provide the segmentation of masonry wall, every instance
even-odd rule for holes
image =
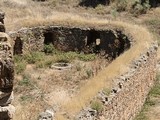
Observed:
[[[64,52],[72,51],[88,53],[99,53],[103,56],[112,60],[119,56],[122,53],[126,50],[130,48],[131,44],[127,36],[119,31],[115,30],[98,30],[87,28],[74,28],[62,27],[53,26],[49,27],[40,27],[27,29],[22,29],[18,31],[13,33],[9,33],[11,37],[14,41],[14,54],[22,54],[27,52],[38,51],[43,51],[45,45],[47,45],[51,44],[57,49],[61,51],[66,51]],[[99,43],[97,43],[97,40],[99,40]]]
[[[118,87],[116,89],[115,87],[116,93],[113,92],[111,96],[113,97],[104,105],[104,110],[102,113],[105,119],[110,120],[130,120],[134,118],[137,113],[141,110],[141,108],[143,105],[147,96],[147,95],[152,87],[153,86],[156,75],[156,49],[155,51],[153,47],[153,51],[148,51],[146,55],[145,53],[142,57],[145,59],[141,58],[137,61],[136,62],[134,68],[131,69],[131,72],[129,72],[121,77],[118,81],[120,86],[116,86]]]
[[[131,63],[130,68],[128,72],[114,79],[113,80],[115,84],[114,87],[109,95],[104,94],[104,92],[100,91],[96,98],[98,100],[102,103],[104,109],[100,112],[90,109],[84,109],[77,115],[76,120],[93,120],[97,119],[104,120],[132,120],[135,116],[141,109],[150,90],[154,84],[154,82],[156,75],[156,64],[157,60],[156,59],[157,49],[158,47],[156,42],[150,45],[147,51],[145,51],[135,60]],[[127,36],[117,29],[113,30],[102,30],[86,29],[73,28],[53,27],[46,28],[44,27],[38,27],[40,28],[24,29],[20,30],[14,33],[10,33],[10,35],[13,39],[18,41],[22,40],[23,41],[17,44],[22,44],[22,55],[26,51],[31,51],[36,50],[40,51],[43,50],[44,44],[52,43],[56,48],[65,51],[74,51],[78,50],[80,51],[86,50],[86,47],[91,45],[90,42],[96,44],[92,40],[94,35],[94,39],[100,39],[100,43],[99,46],[103,52],[104,50],[106,55],[111,54],[112,57],[116,57],[132,46],[133,42],[127,38]],[[49,41],[45,41],[45,39],[49,39]],[[92,37],[90,38],[90,33]]]
[[[5,13],[1,11],[0,12],[0,32],[5,32],[4,19]]]
[[[109,95],[107,95],[102,91],[97,95],[96,99],[101,102],[103,106],[103,110],[100,112],[91,109],[85,109],[80,112],[77,118],[77,120],[86,120],[90,118],[94,120],[94,119],[105,120],[133,120],[137,114],[141,109],[145,101],[150,90],[153,86],[156,75],[156,65],[157,59],[156,61],[157,53],[157,48],[158,48],[157,44],[152,44],[150,48],[136,60],[133,63],[133,64],[128,72],[118,77],[113,80],[115,83],[114,87]]]

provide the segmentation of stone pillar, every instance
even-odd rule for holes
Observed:
[[[11,105],[11,103],[13,99],[13,91],[12,93],[13,88],[14,72],[14,65],[12,51],[13,51],[10,44],[10,39],[8,35],[2,32],[0,32],[0,120],[10,120],[14,117],[13,116],[15,110],[14,106]],[[1,14],[0,17],[1,19]]]
[[[5,13],[0,10],[0,32],[5,32],[4,21],[4,19]]]

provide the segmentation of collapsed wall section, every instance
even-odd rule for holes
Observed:
[[[14,107],[11,104],[11,103],[13,99],[13,91],[12,93],[13,88],[14,72],[14,65],[12,55],[12,50],[10,42],[11,42],[9,36],[6,34],[1,32],[4,32],[3,29],[0,28],[0,120],[8,120],[12,119],[14,111]],[[3,24],[4,14],[1,14],[0,12],[0,23],[2,23]],[[1,17],[2,15],[3,17]],[[4,28],[4,25],[3,26]]]

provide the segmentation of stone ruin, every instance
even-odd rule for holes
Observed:
[[[4,12],[0,11],[0,32],[5,32],[4,22],[4,18],[5,14]]]
[[[12,53],[12,48],[10,44],[11,41],[10,40],[9,36],[5,33],[4,20],[4,13],[0,11],[0,120],[10,120],[14,117],[13,116],[15,110],[14,106],[11,105],[11,103],[13,99],[13,89],[14,71],[14,65]]]
[[[38,26],[40,27],[28,28],[24,28],[14,32],[10,32],[9,35],[12,39],[13,41],[13,54],[16,55],[22,55],[28,52],[29,51],[41,51],[45,52],[44,49],[45,46],[50,44],[54,46],[57,50],[67,52],[71,51],[81,53],[88,54],[92,53],[93,54],[101,55],[100,56],[105,58],[110,61],[114,60],[116,58],[125,51],[127,50],[134,44],[133,41],[129,40],[129,37],[127,36],[121,31],[117,29],[111,29],[113,30],[108,29],[104,30],[95,28],[85,28],[71,27],[51,26]]]

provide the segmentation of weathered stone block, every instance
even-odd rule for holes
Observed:
[[[9,36],[7,34],[0,32],[0,120],[10,120],[13,116],[15,110],[13,106],[11,105],[10,105],[13,99],[13,95],[12,91],[13,87],[14,73],[14,65],[13,60],[12,51],[10,43],[11,42]]]
[[[3,24],[0,22],[0,32],[5,32],[5,28]]]
[[[1,107],[0,108],[0,120],[9,120],[13,118],[13,114],[15,113],[15,107],[11,105],[7,105],[9,106]]]
[[[14,74],[12,54],[11,47],[9,43],[10,41],[8,40],[10,40],[8,36],[9,35],[7,35],[4,33],[0,33],[0,87],[1,91],[4,91],[2,92],[6,91],[9,92],[7,91],[11,92],[12,90],[13,84]]]
[[[0,22],[4,24],[4,19],[5,13],[0,10]]]
[[[0,98],[1,96],[0,101],[0,106],[7,106],[9,103],[10,105],[13,99],[13,91],[12,93],[8,92],[4,92],[2,97],[1,95]]]

